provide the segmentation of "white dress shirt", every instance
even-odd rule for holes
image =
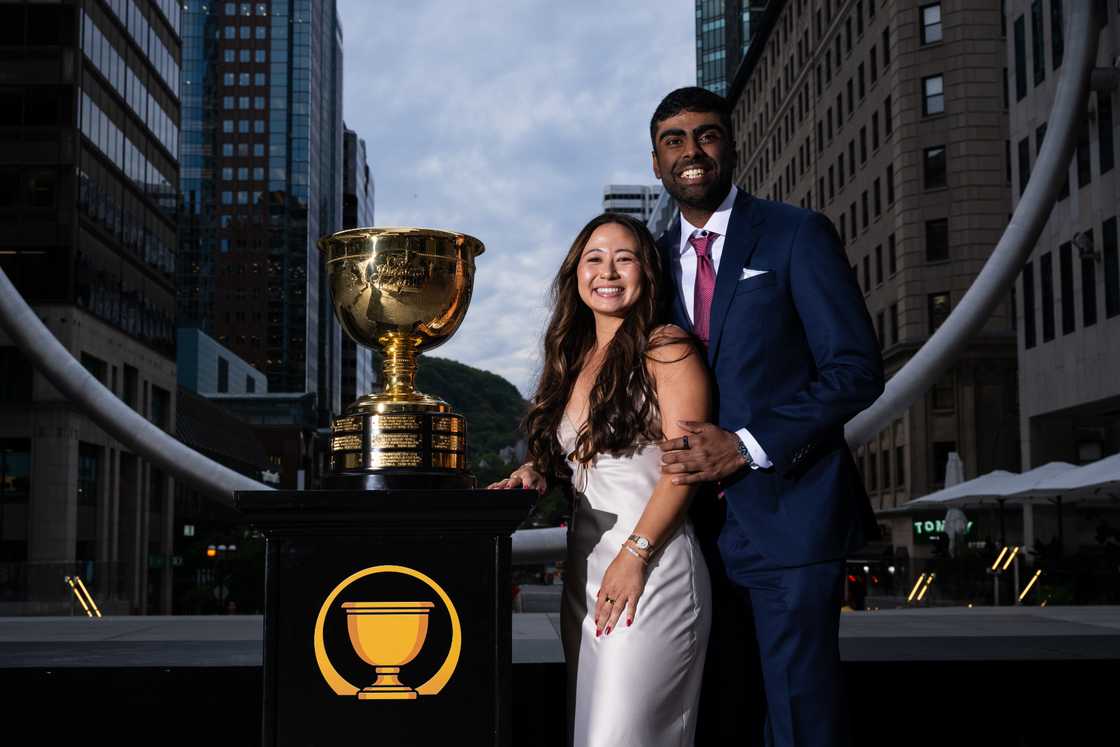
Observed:
[[[703,227],[696,227],[690,224],[682,213],[680,217],[681,226],[679,250],[673,264],[674,270],[688,318],[695,322],[694,299],[697,266],[697,256],[689,240],[694,234],[705,235],[711,232],[717,235],[710,248],[711,259],[717,276],[721,257],[732,209],[738,193],[737,189],[733,184],[728,194]],[[754,463],[751,468],[769,468],[772,464],[763,448],[746,428],[742,428],[735,432],[748,450]]]

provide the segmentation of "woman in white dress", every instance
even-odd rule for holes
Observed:
[[[697,344],[680,328],[657,325],[660,264],[652,237],[644,225],[622,214],[604,214],[591,221],[577,236],[553,284],[553,309],[545,340],[543,372],[527,418],[531,462],[492,487],[544,487],[549,480],[570,480],[574,505],[569,533],[562,611],[562,635],[568,671],[569,741],[575,747],[680,747],[692,744],[711,610],[708,572],[686,514],[692,491],[661,474],[658,440],[686,435],[678,421],[705,421],[709,414],[709,380]]]

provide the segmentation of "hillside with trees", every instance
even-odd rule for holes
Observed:
[[[472,469],[481,487],[506,477],[520,460],[511,453],[524,438],[520,426],[528,405],[513,384],[498,375],[446,359],[422,356],[418,366],[417,387],[422,392],[443,399],[453,406],[454,411],[465,416],[468,422],[468,445]],[[538,501],[532,515],[526,521],[526,526],[550,526],[566,519],[568,511],[567,502],[559,490],[555,490]]]
[[[506,476],[510,470],[499,454],[504,448],[516,446],[522,437],[518,430],[528,405],[513,384],[496,374],[450,360],[434,357],[422,356],[418,363],[417,387],[420,391],[447,401],[456,412],[466,417],[468,424],[468,445],[472,468],[481,484]]]

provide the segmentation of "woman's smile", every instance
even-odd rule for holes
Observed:
[[[581,300],[595,313],[618,317],[625,314],[639,297],[642,278],[642,269],[637,258],[638,249],[633,236],[629,230],[617,223],[606,223],[595,229],[584,246],[577,270]]]

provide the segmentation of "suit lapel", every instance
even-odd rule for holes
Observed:
[[[747,265],[756,248],[761,232],[758,228],[765,220],[758,201],[742,190],[733,207],[721,255],[711,310],[710,337],[708,356],[709,364],[714,363],[721,339],[728,309],[741,275],[741,270]]]
[[[681,225],[678,217],[658,242],[660,248],[662,264],[662,286],[669,295],[666,307],[670,316],[671,321],[686,329],[691,329],[691,324],[681,294],[680,284],[674,269],[674,259],[679,250]]]

